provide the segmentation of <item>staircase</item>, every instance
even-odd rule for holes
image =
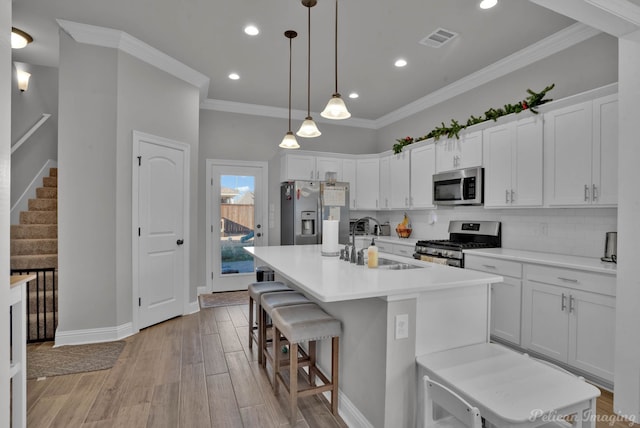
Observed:
[[[38,278],[30,282],[27,289],[28,295],[28,303],[27,307],[29,320],[28,337],[29,342],[48,340],[53,340],[57,323],[57,264],[58,260],[57,209],[57,168],[50,168],[49,176],[43,178],[43,187],[37,188],[36,193],[36,199],[29,199],[28,210],[20,213],[20,224],[11,226],[11,266],[12,272],[21,273],[36,273]]]

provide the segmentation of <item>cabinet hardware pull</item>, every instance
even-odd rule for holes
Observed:
[[[593,201],[596,201],[598,199],[597,188],[597,187],[594,183],[592,186],[592,197]]]
[[[575,312],[574,311],[574,304],[575,298],[571,295],[570,294],[569,303],[569,313]]]
[[[511,202],[513,203],[515,199],[514,197],[514,193],[515,193],[513,189],[511,189]]]
[[[509,191],[507,188],[505,191],[505,203],[508,203],[509,201]]]
[[[566,295],[563,293],[562,292],[561,299],[561,311],[565,311],[566,307]]]
[[[496,269],[496,266],[492,265],[488,265],[484,264],[482,266],[489,269]]]
[[[585,184],[584,187],[584,201],[588,201],[589,199],[589,186]]]
[[[569,282],[576,283],[580,282],[577,279],[561,277],[558,277],[558,279],[564,281]]]

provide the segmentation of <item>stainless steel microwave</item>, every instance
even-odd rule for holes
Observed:
[[[433,175],[433,203],[437,205],[483,205],[483,167],[476,167],[439,173]]]

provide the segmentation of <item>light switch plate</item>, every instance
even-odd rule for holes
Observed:
[[[400,314],[395,316],[395,339],[404,339],[409,337],[408,326],[409,328],[409,323],[408,314]]]

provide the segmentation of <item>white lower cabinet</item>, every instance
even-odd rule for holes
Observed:
[[[491,284],[491,319],[490,332],[491,336],[504,340],[516,345],[520,345],[521,310],[522,276],[522,264],[518,262],[499,260],[465,254],[465,268],[503,276],[504,282]]]
[[[613,381],[615,323],[615,296],[583,290],[599,287],[605,292],[611,289],[611,279],[600,275],[564,269],[533,266],[524,285],[522,323],[522,347],[534,351],[570,365],[608,381]],[[562,286],[558,284],[567,282],[568,286]]]

